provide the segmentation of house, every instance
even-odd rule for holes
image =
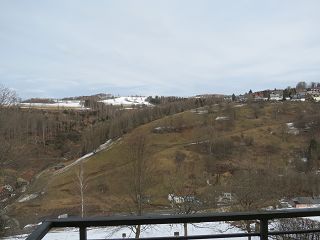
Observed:
[[[294,208],[319,208],[320,206],[320,197],[296,197],[291,200],[290,203]]]
[[[306,99],[307,92],[300,92],[296,93],[295,95],[293,95],[291,100],[294,101],[305,101]]]
[[[240,95],[236,97],[236,100],[239,102],[246,102],[248,99],[247,93],[246,95],[241,95],[240,93]]]
[[[0,187],[0,201],[6,201],[11,195],[14,190],[13,191],[12,185],[11,187],[8,183],[7,185],[1,186]]]
[[[314,89],[308,89],[307,94],[308,95],[310,99],[314,100],[315,102],[319,102],[320,100],[320,89],[316,88]]]
[[[269,99],[265,97],[264,96],[263,92],[255,92],[254,94],[253,92],[253,97],[255,101],[266,101]]]
[[[278,203],[277,208],[293,208],[293,206],[291,205],[293,202],[287,199],[283,199],[279,200],[279,205]]]
[[[26,180],[20,177],[18,179],[17,177],[16,184],[16,188],[18,188],[29,185],[29,182]]]
[[[170,193],[172,194],[168,194],[168,199],[170,203],[171,201],[171,204],[180,204],[185,203],[200,204],[200,202],[195,196],[191,195],[179,196],[175,196],[177,195]]]
[[[320,95],[320,89],[316,88],[311,88],[313,89],[308,89],[307,92],[307,94],[312,95]]]
[[[177,203],[179,204],[184,202],[184,198],[179,196],[175,196],[174,194],[168,194],[168,200],[172,203]]]
[[[275,90],[271,92],[270,95],[269,100],[272,101],[279,101],[283,100],[283,90]]]
[[[234,99],[232,99],[232,95],[228,95],[224,97],[224,101],[230,102]]]
[[[295,101],[306,101],[306,99],[308,94],[306,90],[299,90],[299,91],[297,90],[295,94],[291,96],[292,99],[290,100]]]
[[[266,90],[262,91],[254,92],[252,95],[255,101],[267,101],[268,99],[269,94],[269,90]]]
[[[220,194],[216,200],[218,205],[223,206],[228,205],[233,201],[233,197],[232,193],[228,192],[223,192],[221,195]]]
[[[312,95],[311,97],[315,102],[319,102],[320,100],[320,95]]]

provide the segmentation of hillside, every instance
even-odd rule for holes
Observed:
[[[57,170],[49,168],[42,172],[31,185],[24,196],[26,201],[18,201],[8,206],[8,214],[20,221],[22,225],[32,222],[37,222],[47,216],[56,217],[61,214],[80,215],[80,199],[77,176],[80,162],[82,163],[87,186],[85,190],[85,216],[135,212],[137,208],[132,193],[136,174],[134,166],[136,153],[144,159],[143,166],[140,170],[143,182],[144,211],[165,210],[169,212],[171,208],[167,194],[174,193],[178,196],[190,195],[195,196],[203,202],[202,208],[216,208],[215,199],[220,193],[236,191],[234,182],[243,180],[243,172],[248,178],[257,174],[266,177],[270,183],[279,185],[266,186],[272,197],[262,199],[264,203],[259,202],[259,207],[265,207],[269,204],[276,204],[278,199],[298,195],[313,195],[319,190],[307,183],[304,176],[308,175],[317,178],[318,162],[319,122],[318,105],[311,103],[281,103],[250,103],[246,104],[226,103],[207,106],[166,117],[138,127],[126,134],[104,150],[96,153],[71,167]],[[143,155],[136,150],[143,147]],[[28,195],[35,198],[28,201]]]

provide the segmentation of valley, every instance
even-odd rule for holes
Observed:
[[[191,213],[206,211],[245,211],[270,207],[275,208],[280,207],[280,199],[289,199],[299,196],[317,196],[320,190],[316,182],[320,179],[318,173],[320,161],[320,124],[319,105],[311,102],[250,102],[244,103],[211,101],[209,104],[172,114],[140,125],[117,137],[105,139],[106,143],[101,149],[97,147],[83,157],[65,161],[58,168],[48,167],[43,169],[34,177],[21,197],[11,202],[6,207],[6,213],[10,218],[17,219],[22,227],[31,223],[37,223],[48,217],[54,218],[62,215],[75,216],[81,215],[81,197],[79,191],[79,173],[82,168],[84,182],[83,199],[84,216],[105,216],[119,214],[141,214],[150,212]],[[175,197],[170,199],[169,194]]]

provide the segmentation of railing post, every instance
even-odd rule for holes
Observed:
[[[87,240],[87,234],[86,227],[80,227],[79,231],[80,235],[80,240]]]
[[[267,219],[263,218],[265,219],[260,219],[260,240],[268,240],[268,219]]]

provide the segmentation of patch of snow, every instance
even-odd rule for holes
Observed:
[[[215,120],[219,121],[222,120],[228,120],[229,118],[225,116],[218,116],[218,118],[217,116]]]
[[[151,106],[153,105],[146,101],[147,97],[117,97],[119,98],[109,99],[99,101],[104,103],[107,105],[142,105]]]
[[[320,216],[311,216],[309,217],[304,217],[305,219],[309,219],[315,221],[320,222]]]
[[[154,134],[155,133],[166,133],[175,132],[177,129],[175,127],[169,126],[160,126],[153,129]]]
[[[288,129],[288,133],[290,134],[297,135],[299,134],[299,130],[294,126],[294,123],[290,122],[291,123],[286,123]]]
[[[206,109],[200,108],[196,108],[198,109],[194,109],[190,110],[190,112],[201,115],[206,114],[208,114],[208,110]]]
[[[3,240],[23,240],[27,238],[29,236],[26,234],[22,234],[24,235],[18,235],[12,236],[1,238],[0,239]]]
[[[36,224],[29,224],[25,226],[24,225],[24,229],[31,228],[33,228],[42,224],[42,222],[40,222]]]
[[[210,140],[205,140],[203,141],[193,142],[185,144],[185,146],[189,146],[201,144],[210,142],[208,141]]]
[[[283,97],[280,97],[276,96],[274,97],[270,97],[270,99],[268,100],[273,101],[279,101],[283,100]]]
[[[110,139],[108,140],[103,144],[99,146],[96,150],[96,152],[99,152],[105,149],[111,144],[112,140],[113,139]]]
[[[26,195],[18,200],[19,203],[25,202],[36,198],[37,196],[38,198],[38,194],[34,193],[32,194],[30,194]]]
[[[70,164],[61,169],[57,170],[54,174],[56,174],[54,175],[62,173],[64,172],[73,166],[76,165],[82,161],[94,155],[94,152],[89,152],[91,153],[86,154],[73,162],[73,163]]]
[[[308,163],[308,159],[306,157],[302,157],[301,160],[301,161],[306,163],[307,161]]]
[[[239,105],[235,105],[234,108],[244,107],[246,104],[237,104]]]
[[[305,102],[307,100],[305,98],[301,98],[299,99],[291,99],[291,101],[298,101]]]

